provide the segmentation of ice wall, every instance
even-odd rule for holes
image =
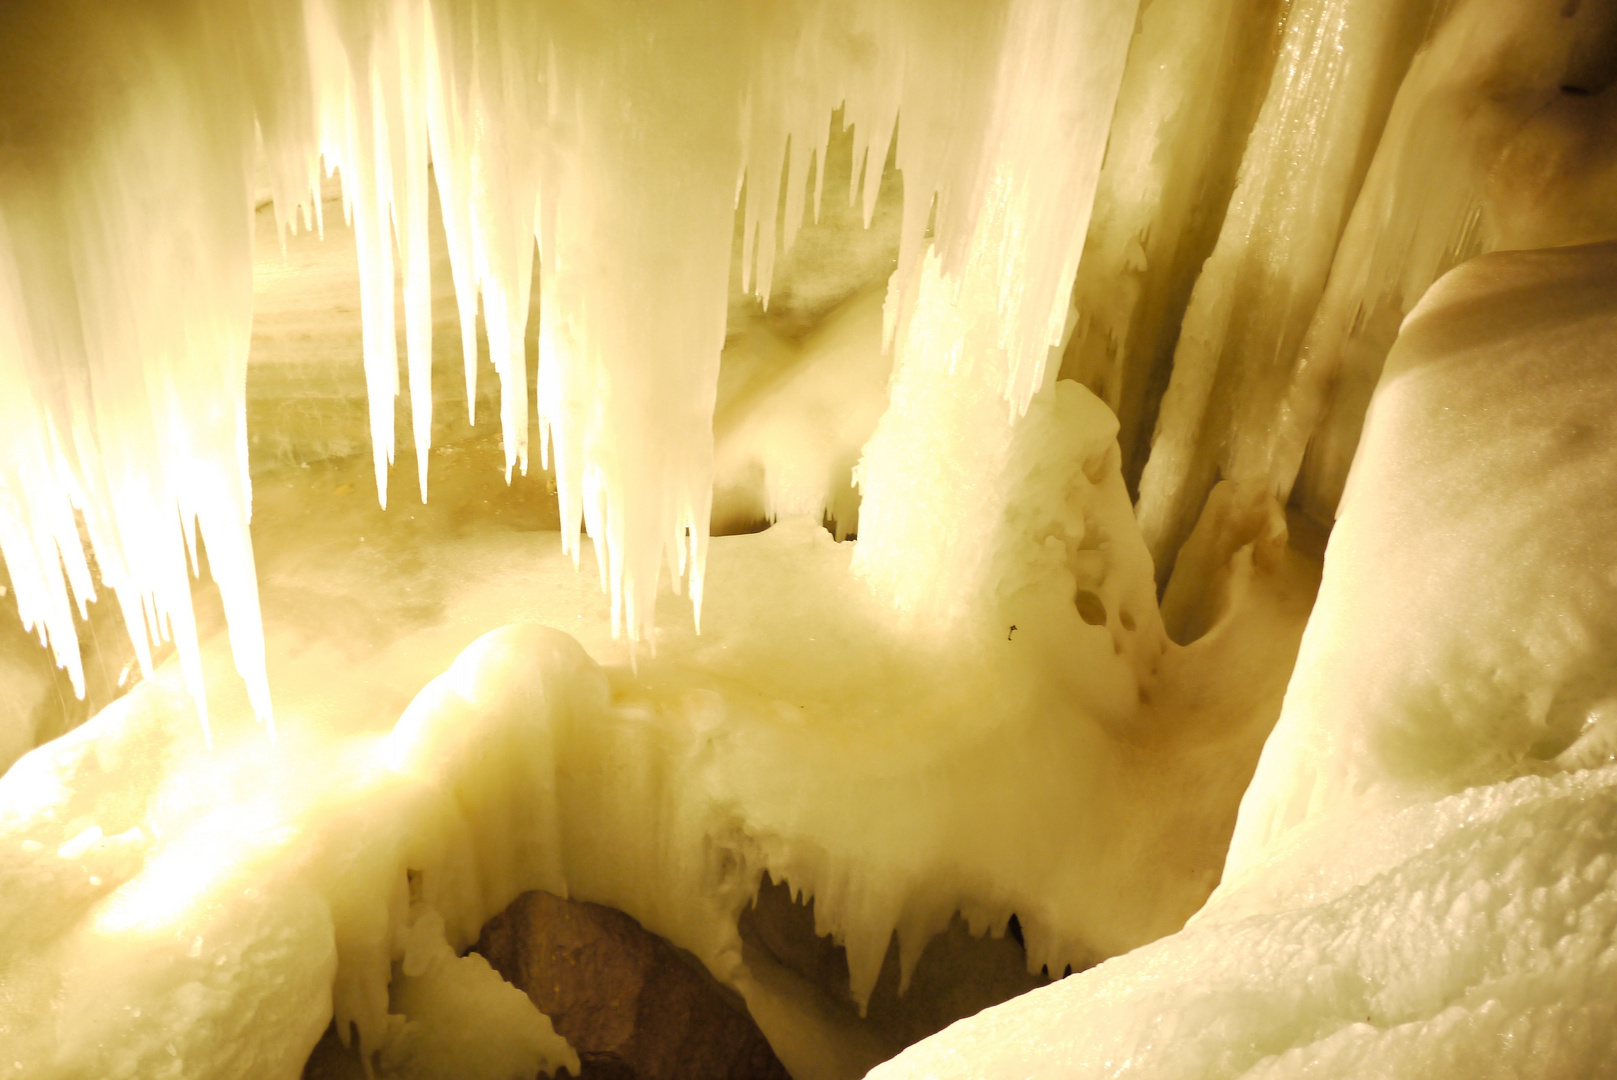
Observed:
[[[1591,3],[1573,8],[1470,0],[1456,4],[1417,56],[1397,96],[1361,193],[1338,246],[1329,281],[1299,350],[1294,378],[1268,440],[1267,467],[1274,489],[1324,521],[1334,515],[1357,446],[1362,418],[1399,324],[1434,280],[1465,257],[1494,247],[1525,248],[1602,239],[1614,234],[1590,188],[1600,184],[1611,156],[1590,146],[1595,117],[1611,110],[1598,96],[1609,82],[1617,7]],[[1560,176],[1567,189],[1551,193],[1530,178]]]
[[[1460,260],[1490,247],[1590,241],[1612,234],[1594,190],[1607,182],[1610,154],[1598,127],[1611,65],[1613,13],[1610,4],[1518,4],[1473,0],[1411,5],[1356,1],[1292,5],[1264,104],[1251,131],[1216,244],[1199,273],[1181,324],[1169,304],[1167,337],[1177,333],[1171,376],[1140,487],[1139,514],[1164,578],[1216,480],[1229,480],[1295,503],[1323,522],[1335,513],[1369,396],[1401,320],[1433,280]],[[1123,315],[1169,301],[1174,264],[1151,229],[1184,220],[1174,177],[1216,176],[1216,158],[1204,165],[1194,138],[1178,134],[1156,172],[1162,185],[1141,184],[1134,208],[1112,195],[1090,241],[1101,264],[1127,267],[1121,289],[1096,282],[1092,307],[1121,294]],[[1147,395],[1153,370],[1144,353],[1121,366],[1107,358],[1130,339],[1115,328],[1099,338],[1080,336],[1068,370],[1112,388],[1128,421],[1145,428],[1151,418],[1129,415],[1124,392]],[[1109,164],[1121,176],[1154,130],[1171,131],[1178,118],[1152,126],[1150,109],[1119,112]],[[1165,30],[1152,31],[1148,10],[1135,62],[1173,48]],[[1148,83],[1163,88],[1212,75],[1187,62]],[[1130,220],[1143,246],[1130,256],[1119,227]],[[1228,17],[1216,24],[1233,34],[1238,24]]]

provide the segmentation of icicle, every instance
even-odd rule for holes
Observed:
[[[321,151],[328,164],[342,170],[345,208],[353,222],[359,258],[364,362],[369,401],[373,459],[380,504],[387,506],[387,472],[395,457],[395,402],[399,389],[395,317],[395,237],[403,269],[408,373],[412,391],[412,422],[422,498],[426,497],[426,467],[431,417],[431,326],[426,177],[427,145],[426,116],[427,12],[422,0],[397,0],[373,6],[332,7],[327,0],[308,0],[309,44]]]
[[[7,57],[11,77],[38,90],[30,101],[8,100],[9,153],[27,148],[28,168],[9,170],[0,186],[0,340],[5,420],[0,430],[0,541],[25,622],[37,628],[82,691],[68,589],[82,606],[93,592],[74,512],[78,512],[103,580],[117,597],[143,670],[152,670],[150,640],[171,639],[205,726],[207,718],[187,564],[201,539],[224,602],[235,660],[254,710],[268,722],[270,709],[249,533],[245,417],[245,373],[251,311],[249,158],[255,134],[237,24],[201,5],[184,17],[149,21],[137,11],[97,22],[90,33],[78,20],[36,22]],[[265,39],[285,37],[266,9]]]

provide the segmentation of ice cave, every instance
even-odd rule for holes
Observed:
[[[0,1080],[831,1080],[923,1078],[1617,1078],[1617,69],[1617,0],[4,0],[0,30]]]

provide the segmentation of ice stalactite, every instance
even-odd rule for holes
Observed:
[[[623,8],[576,13],[560,24],[554,46],[555,118],[547,140],[552,153],[540,191],[541,309],[538,395],[541,431],[554,453],[564,541],[575,545],[580,520],[594,540],[615,615],[633,640],[650,635],[661,562],[666,559],[677,589],[687,575],[699,615],[712,482],[712,417],[724,331],[735,196],[742,164],[739,116],[745,83],[739,65],[749,46],[744,10],[733,8],[708,21],[691,20],[682,9]]]
[[[74,666],[69,594],[87,597],[91,577],[71,521],[76,510],[149,664],[141,632],[174,636],[199,694],[184,552],[169,507],[201,530],[257,707],[269,715],[248,539],[242,392],[249,300],[246,164],[254,124],[279,223],[320,226],[320,170],[338,170],[359,256],[364,359],[378,494],[385,504],[399,382],[395,284],[402,273],[405,351],[419,484],[424,498],[431,417],[427,185],[437,180],[459,305],[468,382],[474,378],[479,305],[500,387],[507,471],[528,466],[529,409],[524,344],[536,240],[542,266],[537,401],[542,452],[553,453],[566,543],[576,549],[580,523],[595,540],[619,627],[633,640],[648,636],[663,562],[700,597],[712,483],[712,419],[736,192],[746,190],[746,235],[757,288],[767,297],[775,253],[801,219],[811,171],[822,199],[828,114],[841,102],[856,134],[850,196],[873,208],[884,149],[904,116],[896,154],[909,186],[891,311],[905,356],[955,354],[960,377],[987,379],[978,390],[1020,412],[1041,382],[1049,348],[1062,342],[1069,293],[1134,10],[1132,0],[866,5],[592,6],[434,0],[305,1],[199,14],[188,32],[132,7],[116,25],[154,46],[110,57],[129,115],[53,137],[49,168],[14,164],[5,187],[14,383],[5,549],[30,621],[47,629],[63,663]],[[896,472],[915,460],[894,428],[863,473],[879,508],[867,566],[897,573],[913,500]],[[92,69],[100,54],[63,39],[51,100],[110,100]],[[34,4],[13,17],[25,50],[64,28]],[[938,523],[968,508],[957,501],[925,511]],[[35,61],[14,78],[44,78]]]
[[[1194,288],[1175,351],[1172,379],[1161,407],[1155,443],[1141,479],[1138,511],[1161,576],[1167,575],[1177,549],[1192,528],[1207,492],[1218,478],[1236,479],[1250,442],[1263,443],[1291,378],[1293,361],[1323,289],[1340,234],[1363,179],[1396,90],[1430,23],[1433,0],[1302,0],[1291,7],[1269,91],[1248,140],[1236,187],[1217,243]]]
[[[309,77],[313,96],[316,143],[305,150],[312,161],[315,145],[327,168],[341,170],[345,213],[353,223],[359,260],[364,364],[370,408],[373,458],[379,499],[386,506],[388,469],[394,461],[394,412],[399,390],[395,311],[395,244],[402,273],[408,383],[421,498],[427,499],[426,453],[431,432],[431,305],[427,242],[428,158],[426,110],[430,40],[429,11],[423,0],[405,0],[384,4],[339,4],[321,0],[306,0],[304,13],[308,29]]]
[[[102,581],[117,598],[143,670],[152,670],[151,642],[173,639],[189,684],[200,699],[201,677],[188,571],[204,546],[230,621],[236,663],[258,715],[270,716],[248,517],[245,382],[251,309],[249,164],[253,100],[236,26],[213,12],[157,21],[131,4],[87,10],[36,3],[7,6],[0,32],[7,44],[3,93],[8,112],[0,186],[0,404],[0,543],[24,617],[83,687],[71,606],[93,598],[86,539]],[[276,38],[275,20],[265,17],[264,36]]]

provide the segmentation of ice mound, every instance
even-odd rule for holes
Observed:
[[[1617,747],[1612,730],[1617,504],[1609,489],[1617,448],[1607,420],[1617,402],[1611,354],[1617,343],[1617,244],[1481,257],[1442,279],[1407,320],[1374,400],[1284,708],[1245,798],[1220,889],[1183,932],[956,1025],[875,1072],[879,1076],[1608,1076],[1617,1046]]]
[[[1617,473],[1617,441],[1608,432],[1617,392],[1610,356],[1617,343],[1617,315],[1609,302],[1617,277],[1617,245],[1489,255],[1457,270],[1432,289],[1406,322],[1373,403],[1327,558],[1327,572],[1283,712],[1245,802],[1228,869],[1237,873],[1295,825],[1324,814],[1362,815],[1371,806],[1439,796],[1559,765],[1557,757],[1607,724],[1617,693],[1617,615],[1611,567],[1617,564],[1617,506],[1608,479]]]
[[[605,683],[574,641],[555,631],[532,627],[487,638],[431,687],[387,739],[317,740],[293,728],[271,747],[243,716],[206,749],[189,696],[159,682],[145,683],[77,731],[23,758],[0,782],[0,1073],[7,1078],[296,1077],[334,1012],[341,1032],[377,1054],[382,1076],[440,1075],[431,1064],[453,1055],[473,1076],[502,1080],[577,1060],[530,1003],[483,968],[451,954],[474,939],[483,922],[527,887],[561,887],[544,830],[532,827],[543,803],[512,792],[542,792],[551,782],[547,756],[521,752],[525,734],[550,715],[602,704]],[[475,1038],[482,1067],[458,1052]],[[396,963],[400,974],[390,1016],[389,986]]]

